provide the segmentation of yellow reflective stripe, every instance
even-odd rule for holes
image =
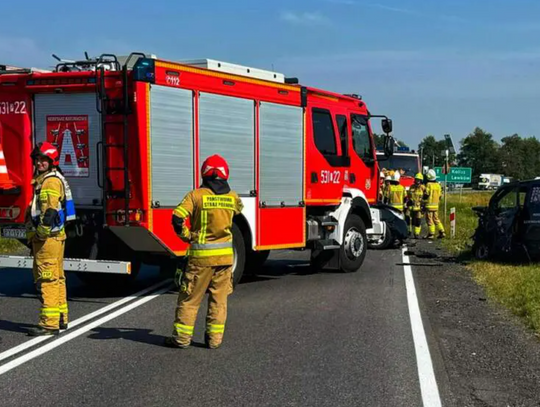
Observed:
[[[40,192],[40,198],[43,196],[47,197],[48,196],[60,197],[61,195],[61,193],[55,190],[49,189],[42,189]]]
[[[224,333],[225,325],[209,324],[211,325],[207,325],[207,332],[210,333]]]
[[[425,206],[427,207],[426,208],[430,210],[438,210],[438,204],[429,204]]]
[[[199,257],[207,257],[218,256],[233,255],[234,253],[233,248],[226,248],[222,249],[211,249],[195,250],[189,249],[188,252],[188,256]]]
[[[208,211],[203,210],[201,214],[201,230],[199,235],[199,239],[198,243],[200,244],[204,244],[206,240],[208,218],[207,220]]]
[[[193,334],[194,330],[194,326],[190,326],[177,323],[175,323],[174,326],[177,332],[180,333],[191,335]]]
[[[189,216],[189,212],[185,209],[180,206],[173,211],[173,213],[179,217],[184,218],[188,218]]]
[[[66,304],[62,305],[59,308],[60,312],[67,312],[68,310],[68,305]]]
[[[40,312],[40,315],[45,316],[59,316],[60,314],[59,308],[42,308]]]

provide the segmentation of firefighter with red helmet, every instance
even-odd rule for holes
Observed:
[[[65,276],[63,268],[64,248],[66,238],[65,223],[75,218],[75,211],[70,189],[59,167],[59,152],[53,145],[47,142],[38,144],[31,154],[35,167],[35,175],[32,181],[34,192],[33,198],[26,212],[26,218],[27,240],[31,246],[34,257],[33,270],[34,279],[41,303],[39,326],[29,329],[28,335],[33,336],[53,335],[58,334],[60,329],[67,329],[68,321],[68,309]]]
[[[199,307],[206,292],[209,292],[205,340],[207,347],[214,349],[222,344],[227,314],[227,298],[233,289],[232,277],[233,253],[232,228],[233,217],[242,211],[243,205],[237,194],[228,185],[229,171],[227,162],[220,155],[214,155],[207,158],[202,165],[202,186],[188,193],[173,213],[172,222],[174,230],[181,239],[190,244],[187,266],[180,279],[180,288],[172,337],[167,338],[165,342],[167,346],[178,348],[187,348],[190,344]]]

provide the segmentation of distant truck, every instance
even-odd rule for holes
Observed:
[[[503,184],[504,180],[504,176],[499,174],[480,174],[478,185],[478,190],[492,190],[497,189]]]

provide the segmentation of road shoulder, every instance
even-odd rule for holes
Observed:
[[[444,386],[455,406],[540,406],[540,342],[536,336],[521,325],[520,321],[501,306],[487,299],[483,289],[473,280],[470,272],[462,265],[458,264],[440,248],[436,242],[420,241],[410,247],[408,252],[418,288],[423,315],[429,322],[429,328],[437,348],[432,353],[439,354],[440,358],[434,356],[435,370],[439,383]]]

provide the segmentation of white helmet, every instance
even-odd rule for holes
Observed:
[[[436,173],[434,169],[430,169],[427,173],[427,179],[431,181],[437,180],[436,179]]]
[[[394,173],[392,177],[392,181],[397,182],[401,181],[400,180],[400,176],[401,176],[399,171],[394,171]]]

